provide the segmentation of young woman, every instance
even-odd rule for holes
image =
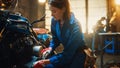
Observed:
[[[34,66],[34,68],[41,68],[39,67],[48,68],[84,68],[84,64],[86,56],[83,50],[85,46],[84,38],[80,24],[80,22],[78,22],[78,21],[75,17],[73,13],[71,13],[70,8],[69,0],[49,0],[49,7],[51,11],[52,14],[51,14],[53,17],[51,22],[51,26],[52,40],[51,40],[49,48],[45,49],[44,52],[44,53],[46,52],[50,52],[54,50],[57,46],[59,46],[60,42],[64,47],[64,50],[62,52],[55,55],[47,59],[41,60],[37,62]]]

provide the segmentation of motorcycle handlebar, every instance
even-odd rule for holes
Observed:
[[[39,22],[44,21],[45,21],[45,16],[47,15],[43,15],[40,19],[32,22],[31,25],[32,25]]]

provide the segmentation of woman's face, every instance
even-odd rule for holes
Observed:
[[[53,6],[50,6],[51,14],[56,20],[63,20],[64,9],[60,9]]]

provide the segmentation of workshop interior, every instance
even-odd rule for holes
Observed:
[[[33,66],[34,62],[40,59],[41,55],[40,50],[45,49],[43,48],[49,47],[51,39],[52,39],[51,26],[51,17],[52,19],[51,13],[48,2],[48,0],[0,0],[0,68],[33,68]],[[95,63],[95,67],[89,67],[92,68],[120,68],[120,0],[69,0],[70,4],[70,8],[71,10],[74,14],[76,18],[80,21],[81,25],[82,31],[84,35],[86,45],[90,48],[95,55],[96,56]],[[59,53],[61,53],[64,49],[62,44],[60,44],[60,46],[55,49],[54,54]],[[92,57],[88,58],[91,59],[91,58]]]

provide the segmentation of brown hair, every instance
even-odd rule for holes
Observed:
[[[49,0],[48,3],[50,5],[60,9],[65,8],[65,12],[63,17],[65,17],[62,19],[66,20],[69,20],[70,18],[70,7],[69,0]]]

